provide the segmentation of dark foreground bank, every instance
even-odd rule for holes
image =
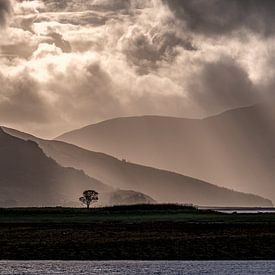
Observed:
[[[61,208],[33,209],[0,209],[0,259],[19,260],[190,260],[275,259],[275,214],[224,214],[211,211],[203,211],[190,207],[185,207],[174,205],[156,205],[146,206],[140,206],[93,209],[89,211],[85,209],[65,209]]]

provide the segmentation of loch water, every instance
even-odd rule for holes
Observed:
[[[27,274],[36,275],[58,274],[99,275],[151,275],[149,274],[158,275],[167,274],[171,275],[188,274],[199,274],[212,274],[233,275],[244,274],[275,274],[275,261],[152,261],[154,262],[146,261],[72,261],[0,261],[0,275],[16,274],[21,275]]]

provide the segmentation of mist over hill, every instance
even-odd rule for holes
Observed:
[[[272,107],[265,103],[248,107],[231,110],[221,114],[204,119],[190,119],[167,117],[151,116],[118,118],[95,124],[61,135],[57,139],[80,146],[87,149],[98,151],[113,155],[121,159],[125,158],[131,161],[176,172],[205,180],[220,186],[258,194],[275,200],[275,175],[274,171],[275,163],[275,134],[274,130],[275,120],[275,114]]]
[[[59,164],[84,170],[86,174],[99,180],[115,188],[135,190],[147,194],[155,199],[159,202],[167,202],[190,203],[201,205],[216,206],[214,205],[225,206],[269,206],[273,204],[270,201],[255,195],[242,193],[219,187],[209,183],[196,179],[167,171],[144,166],[117,159],[111,156],[101,153],[89,151],[79,147],[59,141],[44,140],[9,128],[4,128],[8,133],[24,139],[31,139],[36,141],[46,154],[56,160]],[[116,200],[121,195],[115,195]]]

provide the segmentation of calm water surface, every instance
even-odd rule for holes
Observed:
[[[15,261],[0,261],[0,274],[35,274],[39,275],[56,274],[82,274],[86,275],[91,274],[102,275],[106,274],[110,275],[117,274],[133,275],[140,274],[138,275],[156,274],[160,275],[165,274],[221,274],[225,275],[250,274],[275,274],[275,261],[203,261],[171,261],[167,262],[163,261],[159,262],[123,261],[99,261],[82,262],[42,261],[43,262],[37,261],[21,262]]]
[[[266,213],[275,213],[275,208],[248,208],[242,207],[238,208],[230,207],[199,207],[199,209],[205,209],[217,211],[219,212],[231,214],[232,213],[249,214]]]

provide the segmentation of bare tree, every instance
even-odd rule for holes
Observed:
[[[88,207],[86,208],[88,209],[90,208],[90,204],[94,203],[98,201],[98,192],[97,192],[93,190],[87,190],[83,192],[83,196],[79,198],[80,202]]]

